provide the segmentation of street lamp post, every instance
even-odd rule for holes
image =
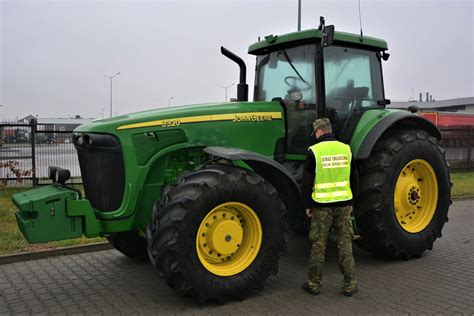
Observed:
[[[112,117],[112,80],[121,73],[119,72],[118,71],[115,75],[111,76],[104,75],[104,77],[108,78],[110,81],[110,117]]]
[[[106,107],[102,107],[101,110],[101,116],[103,120],[105,116],[105,111]]]
[[[168,107],[170,107],[171,101],[173,98],[174,100],[174,96],[171,96],[168,100]]]
[[[227,102],[227,89],[233,86],[234,85],[236,84],[234,83],[231,84],[227,86],[220,86],[219,84],[219,87],[223,88],[225,91],[225,102]]]

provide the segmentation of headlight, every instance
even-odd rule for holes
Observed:
[[[71,175],[69,170],[53,166],[49,166],[49,179],[53,180],[54,184],[55,183],[63,184],[71,178]]]
[[[78,136],[76,139],[76,143],[78,146],[82,146],[84,142],[84,139],[82,135]]]

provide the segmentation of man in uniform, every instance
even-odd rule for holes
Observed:
[[[358,289],[355,279],[355,264],[352,252],[352,239],[353,233],[351,223],[352,197],[351,182],[357,183],[349,179],[356,177],[356,170],[354,166],[351,151],[349,146],[336,140],[328,118],[316,119],[313,125],[317,143],[309,148],[304,170],[302,187],[306,210],[306,215],[311,218],[311,226],[309,235],[312,245],[309,262],[308,275],[308,281],[303,284],[303,289],[314,295],[318,295],[320,291],[326,246],[330,232],[331,227],[334,227],[337,242],[339,258],[339,268],[344,277],[342,289],[345,296],[353,296]]]

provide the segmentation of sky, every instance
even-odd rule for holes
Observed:
[[[238,83],[238,66],[220,54],[220,45],[224,46],[243,58],[247,65],[247,81],[252,88],[254,80],[255,57],[247,54],[248,46],[264,35],[285,33],[297,31],[297,0],[183,1],[91,1],[79,0],[45,1],[0,0],[0,106],[0,118],[19,118],[32,114],[41,117],[68,117],[76,115],[97,118],[109,115],[109,80],[103,76],[121,72],[113,81],[113,114],[121,114],[168,106],[224,101],[225,91],[220,87]],[[363,32],[367,36],[382,38],[388,42],[390,59],[383,64],[386,98],[396,101],[406,101],[413,97],[418,100],[418,93],[430,92],[436,100],[474,96],[474,0],[398,0],[360,0]],[[354,33],[360,32],[357,0],[308,1],[302,0],[302,29],[317,28],[320,15],[324,16],[327,25],[334,23],[336,30]],[[229,97],[236,97],[235,86],[228,89]]]

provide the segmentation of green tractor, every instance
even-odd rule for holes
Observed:
[[[279,257],[285,253],[285,237],[289,227],[298,231],[308,230],[299,184],[308,147],[313,144],[312,123],[318,117],[330,117],[337,138],[351,146],[358,168],[359,179],[354,214],[359,246],[377,255],[405,259],[421,256],[441,234],[450,204],[450,179],[443,148],[437,143],[441,137],[439,130],[427,120],[409,111],[385,109],[390,100],[385,99],[382,76],[382,61],[388,60],[387,43],[383,40],[336,31],[322,22],[319,28],[276,36],[270,35],[249,47],[249,53],[256,56],[254,100],[248,103],[245,63],[223,47],[222,53],[240,65],[240,82],[237,87],[237,98],[235,102],[172,107],[102,119],[76,128],[73,137],[81,168],[85,197],[65,183],[69,177],[69,170],[51,167],[50,176],[56,184],[13,195],[12,199],[18,209],[16,216],[19,227],[28,241],[34,243],[80,237],[106,236],[114,247],[128,257],[148,258],[171,287],[183,295],[192,296],[201,301],[243,297],[254,289],[262,289],[269,274],[277,274]]]

